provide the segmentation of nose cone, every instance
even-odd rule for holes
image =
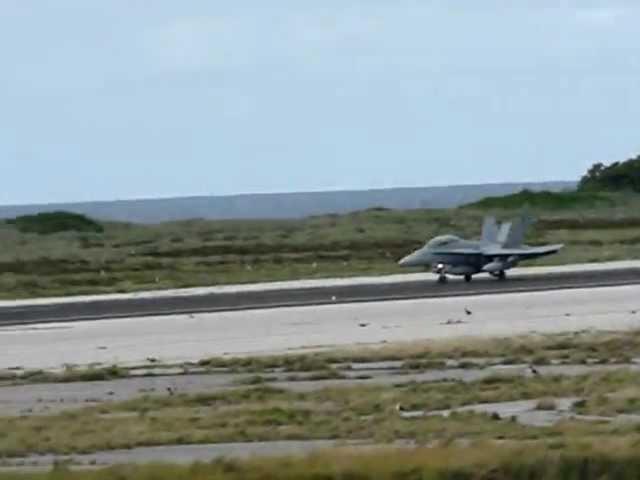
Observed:
[[[411,255],[407,255],[398,261],[398,265],[402,267],[408,267],[411,261]]]
[[[420,266],[424,264],[424,260],[423,255],[421,251],[417,251],[408,255],[401,259],[398,263],[399,266],[406,267]]]

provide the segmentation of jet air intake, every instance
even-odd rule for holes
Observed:
[[[512,256],[504,260],[496,260],[484,266],[482,270],[489,273],[494,273],[506,270],[515,266],[518,262],[519,258],[516,256]]]

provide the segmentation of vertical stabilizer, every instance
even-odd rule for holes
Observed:
[[[498,228],[495,217],[491,216],[487,216],[484,220],[482,228],[482,233],[481,238],[482,242],[487,243],[496,243],[498,239]]]
[[[522,246],[524,242],[526,233],[529,227],[533,222],[533,218],[531,217],[525,211],[522,215],[508,231],[502,245],[505,248],[516,248]]]

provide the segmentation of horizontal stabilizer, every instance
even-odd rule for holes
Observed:
[[[562,249],[565,246],[562,244],[558,244],[554,245],[549,245],[537,247],[531,247],[525,246],[518,248],[493,248],[484,250],[483,252],[485,256],[500,257],[517,256],[523,258],[528,258],[555,253]]]

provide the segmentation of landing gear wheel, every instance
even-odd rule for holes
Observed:
[[[440,284],[444,284],[447,283],[447,279],[448,280],[446,275],[439,275],[437,282]]]
[[[502,271],[498,272],[497,278],[500,280],[505,280],[506,278],[506,272],[504,270],[500,270]]]
[[[471,282],[472,278],[472,275],[470,274],[465,274],[464,277],[465,282]]]

